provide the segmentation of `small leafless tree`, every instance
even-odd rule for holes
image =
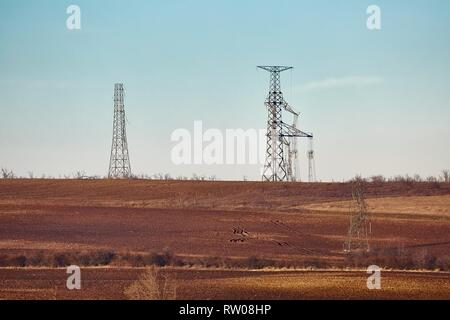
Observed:
[[[160,173],[154,175],[154,179],[159,180],[163,180],[163,175]]]
[[[370,181],[373,183],[383,183],[387,180],[386,179],[384,176],[380,175],[376,175],[371,177],[370,176]]]
[[[442,170],[442,180],[447,183],[450,182],[450,170],[446,169],[444,170]]]
[[[358,183],[363,184],[367,182],[368,180],[360,175],[357,175],[348,182],[354,183]]]
[[[84,179],[86,178],[86,174],[85,171],[77,171],[75,175],[75,178],[78,179]]]
[[[2,168],[1,171],[1,177],[4,179],[12,179],[16,178],[16,177],[12,170],[9,170],[5,168]]]

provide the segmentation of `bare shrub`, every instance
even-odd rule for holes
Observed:
[[[448,183],[450,182],[450,170],[444,169],[446,170],[442,170],[442,177],[441,175],[443,182]]]
[[[415,268],[426,269],[432,269],[436,267],[436,262],[437,258],[429,254],[427,250],[423,249],[413,254],[412,255],[414,266]]]
[[[200,262],[201,265],[207,268],[217,268],[224,267],[225,265],[225,263],[222,258],[218,257],[203,257]]]
[[[29,258],[30,264],[35,265],[51,265],[55,267],[65,267],[74,264],[84,266],[102,266],[109,265],[117,258],[117,254],[113,251],[109,250],[99,250],[97,251],[75,252],[58,252],[46,256],[39,252]]]
[[[28,258],[21,254],[19,255],[1,255],[0,258],[0,266],[5,267],[26,267],[28,264]]]
[[[0,256],[0,267],[5,267],[9,266],[8,256],[4,254],[3,254],[1,255]]]
[[[274,266],[274,261],[267,259],[261,259],[255,256],[250,256],[245,263],[245,265],[247,268],[254,269],[261,269],[269,267]]]
[[[198,175],[194,173],[192,176],[191,180],[198,181],[204,181],[206,180],[206,176],[204,175]]]
[[[154,174],[152,177],[153,180],[161,180],[163,179],[163,175],[160,173],[156,173],[158,174]]]
[[[144,258],[144,261],[145,265],[154,265],[159,267],[166,266],[167,264],[167,262],[163,255],[156,253],[151,253],[151,254]]]
[[[367,182],[367,179],[363,177],[360,175],[356,175],[356,176],[349,181],[349,182],[354,183],[358,182],[362,183]]]
[[[28,261],[27,257],[23,255],[18,255],[20,256],[13,257],[11,260],[11,264],[14,266],[20,267],[24,267],[26,266]]]
[[[167,274],[163,274],[159,268],[152,267],[147,269],[139,278],[128,287],[124,291],[125,296],[130,300],[176,300],[176,281]]]
[[[168,248],[164,248],[162,253],[151,253],[148,255],[143,256],[143,260],[145,265],[153,265],[161,267],[166,266],[172,265],[176,265],[179,266],[184,265],[183,261],[175,256],[172,251]]]
[[[48,264],[48,256],[47,258],[43,251],[39,251],[28,259],[28,264],[32,266],[43,266],[47,264]]]
[[[412,177],[407,174],[408,175],[403,176],[401,175],[397,175],[390,179],[390,181],[395,182],[399,182],[409,186],[413,184],[415,182],[419,182],[421,181],[421,177],[418,175],[417,175],[414,177]]]
[[[96,259],[94,260],[96,265],[109,265],[116,257],[116,253],[112,251],[106,250],[102,251],[97,252]]]
[[[450,270],[450,257],[448,256],[443,256],[436,259],[436,267],[440,269],[439,270],[443,271],[447,271]]]
[[[448,270],[449,259],[444,256],[439,258],[428,253],[427,249],[417,250],[411,250],[404,247],[401,243],[398,247],[388,248],[373,248],[370,253],[358,254],[354,254],[347,256],[346,265],[353,267],[365,267],[371,264],[376,264],[383,268],[393,268],[405,270],[415,270],[420,269],[433,270],[438,269],[443,271]]]
[[[102,266],[111,264],[117,256],[115,252],[114,251],[106,250],[101,250],[99,251],[89,252],[78,254],[74,258],[78,264],[86,266]]]
[[[133,267],[141,267],[145,266],[145,260],[143,256],[139,254],[134,254],[126,253],[122,258],[123,261],[127,262]]]
[[[69,258],[67,254],[63,253],[56,253],[53,257],[53,266],[56,267],[66,267],[70,265],[71,265],[70,259]]]
[[[81,179],[86,179],[87,177],[86,172],[84,171],[77,171],[74,177],[76,179],[83,180]]]
[[[370,177],[370,182],[373,183],[379,184],[382,183],[386,182],[386,178],[384,176],[380,175],[377,175]]]
[[[412,185],[414,182],[414,178],[408,175],[408,174],[406,175],[405,176],[403,182],[404,183],[407,185]]]
[[[11,170],[5,169],[7,168],[2,168],[1,171],[1,177],[4,179],[15,179],[16,177],[13,171]]]

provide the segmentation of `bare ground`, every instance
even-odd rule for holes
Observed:
[[[382,290],[368,290],[366,285],[367,275],[364,271],[251,271],[221,270],[169,269],[163,272],[170,274],[176,285],[176,299],[189,300],[205,300],[209,299],[228,300],[240,300],[265,299],[269,300],[286,299],[290,300],[305,299],[437,299],[450,300],[450,283],[449,274],[426,272],[392,272],[386,271],[382,273]],[[64,269],[0,269],[0,299],[41,299],[45,300],[60,299],[126,299],[124,289],[131,285],[144,270],[137,268],[84,268],[82,272],[82,290],[67,290],[65,284],[67,275]]]
[[[346,208],[351,197],[351,185],[335,183],[321,184],[279,184],[231,182],[124,181],[38,180],[0,180],[0,254],[20,254],[38,250],[55,251],[107,249],[122,252],[144,253],[161,251],[168,248],[181,257],[247,258],[252,255],[282,261],[313,261],[342,262],[345,257],[342,252],[348,226],[348,218]],[[450,251],[449,184],[385,183],[369,185],[366,192],[372,217],[372,246],[380,248],[403,248],[440,257],[448,257]],[[186,272],[200,277],[211,274],[211,279],[203,281],[192,279],[186,292],[187,298],[211,298],[246,297],[245,292],[255,292],[255,297],[294,298],[368,298],[364,284],[361,294],[351,283],[359,280],[359,274],[351,277],[352,281],[347,281],[348,273],[312,274],[243,274],[222,280],[214,274]],[[397,294],[407,298],[409,290],[413,290],[412,297],[426,297],[425,292],[432,296],[448,299],[448,275],[436,273],[427,276],[423,273],[402,275],[398,273],[392,276],[392,287],[398,286]],[[23,298],[41,291],[22,282],[11,282],[16,272],[19,278],[36,275],[39,288],[40,271],[45,279],[58,270],[28,270],[0,269],[2,298]],[[88,278],[108,279],[107,274],[120,275],[128,282],[136,273],[117,269],[113,271],[88,271]],[[395,298],[394,291],[388,291],[382,297]],[[341,289],[340,284],[349,283],[348,290]],[[216,289],[211,291],[202,289],[207,285]],[[306,289],[298,291],[297,287]]]

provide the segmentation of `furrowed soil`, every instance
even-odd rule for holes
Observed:
[[[251,271],[188,269],[163,269],[162,273],[169,276],[176,284],[174,298],[184,300],[272,300],[283,299],[287,300],[310,299],[430,299],[450,300],[450,282],[448,273],[424,272],[383,272],[381,284],[382,290],[367,290],[367,275],[365,271]],[[82,289],[69,291],[66,287],[66,269],[0,269],[0,299],[38,299],[43,300],[94,299],[131,299],[123,293],[146,270],[138,268],[87,268],[82,270]]]
[[[0,180],[0,255],[29,255],[39,251],[46,253],[109,250],[119,254],[146,254],[170,249],[176,256],[186,260],[231,259],[244,260],[254,256],[260,259],[269,259],[283,265],[312,265],[318,267],[346,267],[346,257],[343,250],[349,223],[348,210],[351,200],[351,183],[282,183],[185,181],[109,180]],[[449,299],[449,274],[444,272],[383,272],[383,290],[374,292],[366,289],[367,274],[363,271],[308,271],[266,270],[262,271],[205,269],[194,266],[190,268],[167,269],[177,280],[177,299],[248,299],[381,298],[430,298]],[[436,260],[448,261],[450,250],[450,185],[433,183],[399,183],[367,184],[366,193],[372,224],[371,247],[399,252],[406,250],[414,257],[432,256]],[[95,299],[124,298],[123,289],[137,278],[143,270],[115,265],[105,268],[85,268],[83,272],[84,289],[76,293],[65,290],[66,269],[48,268],[0,268],[0,299],[63,299],[78,298]]]

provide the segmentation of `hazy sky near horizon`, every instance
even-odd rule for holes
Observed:
[[[31,171],[36,175],[64,175],[83,170],[92,175],[107,175],[111,144],[114,83],[121,82],[125,85],[128,140],[133,173],[168,173],[172,175],[213,174],[222,179],[260,179],[260,166],[224,165],[174,165],[171,161],[171,133],[178,128],[193,130],[194,120],[201,120],[205,128],[264,129],[267,115],[264,103],[268,89],[268,73],[256,69],[256,65],[288,65],[296,68],[281,75],[285,99],[301,113],[301,129],[315,134],[315,144],[317,175],[320,180],[343,180],[360,173],[365,176],[407,174],[436,175],[450,163],[450,2],[442,0],[385,0],[309,1],[226,0],[110,1],[1,0],[0,6],[0,167],[6,167],[21,175]],[[366,9],[372,3],[381,7],[382,31],[368,31]],[[68,30],[66,9],[71,3],[81,7],[81,30]],[[302,179],[306,178],[306,150],[304,141],[301,145]]]

